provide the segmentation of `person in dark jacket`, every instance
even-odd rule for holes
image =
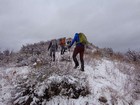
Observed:
[[[50,55],[53,61],[55,61],[55,52],[56,52],[58,47],[57,42],[56,40],[51,40],[49,45],[48,50],[50,50]]]
[[[74,69],[76,69],[79,65],[79,63],[76,57],[78,53],[79,54],[80,54],[81,70],[82,71],[84,71],[84,59],[83,59],[85,47],[84,44],[80,43],[79,35],[80,34],[76,33],[69,47],[68,45],[68,49],[69,48],[76,42],[76,46],[73,52],[73,55],[72,55],[74,63],[75,63]]]

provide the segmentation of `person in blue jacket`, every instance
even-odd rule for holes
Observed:
[[[69,49],[76,41],[76,47],[74,49],[72,57],[75,64],[74,69],[76,69],[79,65],[79,63],[76,57],[78,53],[79,54],[80,54],[81,70],[82,71],[84,71],[84,59],[83,59],[85,47],[84,44],[80,43],[80,40],[79,35],[80,34],[76,33],[71,43],[68,47]]]

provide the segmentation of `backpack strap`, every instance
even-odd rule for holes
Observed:
[[[84,44],[80,42],[80,34],[78,33],[79,40],[76,42],[76,45],[84,46]]]

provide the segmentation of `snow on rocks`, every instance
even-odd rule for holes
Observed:
[[[25,77],[28,73],[29,71],[28,67],[19,67],[21,68],[17,67],[13,67],[9,68],[1,67],[0,70],[0,79],[1,77],[0,82],[0,103],[3,103],[1,104],[0,105],[9,105],[10,102],[11,104],[12,93],[14,89],[13,82],[14,80],[15,82],[17,77],[18,79],[18,76],[22,76],[24,79]]]
[[[78,81],[82,81],[78,78],[75,78],[70,75],[58,76],[60,75],[55,74],[50,77],[45,79],[44,80],[43,82],[39,81],[34,82],[36,83],[31,83],[31,81],[24,81],[24,83],[20,84],[19,83],[16,87],[17,90],[21,90],[15,95],[15,98],[14,105],[19,105],[21,104],[26,105],[26,103],[28,103],[34,105],[40,105],[40,104],[45,102],[46,101],[50,101],[53,97],[57,96],[61,96],[69,98],[77,99],[82,96],[83,97],[84,97],[89,94],[89,92],[88,88],[84,85],[80,84],[83,83]],[[29,85],[32,84],[31,86]],[[83,84],[85,84],[84,82]],[[18,93],[20,92],[20,94]]]
[[[71,71],[74,73],[66,75],[59,75],[55,73],[54,73],[48,77],[47,77],[40,81],[38,81],[37,76],[39,72],[42,72],[42,76],[46,74],[45,73],[46,69],[41,71],[36,71],[35,71],[28,67],[27,66],[23,67],[1,68],[0,73],[0,104],[5,105],[9,105],[7,104],[11,102],[10,98],[14,99],[14,105],[108,105],[131,105],[129,104],[135,105],[139,105],[139,100],[134,100],[132,96],[133,92],[133,88],[132,84],[130,80],[130,75],[119,70],[116,66],[114,62],[108,60],[102,59],[93,69],[93,66],[91,62],[88,66],[88,64],[85,65],[85,71],[83,72],[78,70],[78,69]],[[60,71],[64,70],[69,67],[65,67]],[[34,73],[34,71],[36,75],[32,74],[32,75],[29,73]],[[23,81],[20,81],[20,77],[21,79]],[[15,93],[14,95],[11,93]],[[136,80],[138,80],[137,77]]]

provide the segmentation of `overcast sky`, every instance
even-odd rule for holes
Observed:
[[[82,32],[86,34],[89,41],[99,47],[108,47],[112,48],[116,51],[126,51],[129,49],[140,50],[140,0],[0,0],[0,50],[8,49],[16,51],[20,49],[22,45],[26,45],[28,43],[32,43],[41,41],[45,41],[56,38],[64,37],[73,37],[76,32]]]

